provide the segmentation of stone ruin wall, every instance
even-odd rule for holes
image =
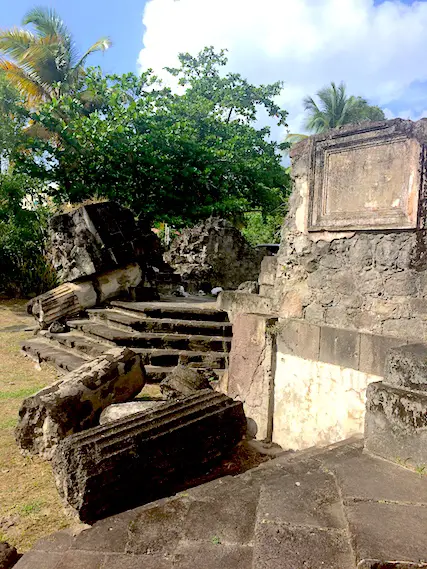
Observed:
[[[296,145],[291,154],[294,185],[283,230],[274,279],[269,285],[268,297],[259,296],[259,312],[268,307],[267,318],[277,318],[269,330],[275,339],[275,371],[270,390],[263,393],[263,401],[272,401],[272,440],[285,448],[297,449],[332,443],[363,432],[366,388],[370,382],[382,380],[386,353],[392,347],[415,342],[427,342],[427,292],[425,211],[426,197],[424,161],[427,138],[427,121],[411,122],[398,119],[343,128],[310,138]],[[241,377],[236,390],[236,373],[229,378],[236,392],[245,393],[244,381]],[[243,332],[248,323],[243,315],[237,321]],[[263,432],[261,415],[255,412],[252,417],[259,420],[258,431]],[[242,304],[237,308],[234,302],[233,311],[243,313]],[[245,406],[248,410],[254,407],[248,399]],[[262,363],[268,370],[272,363]],[[256,306],[246,312],[257,312]],[[235,326],[234,338],[240,330]]]
[[[407,343],[427,341],[427,276],[425,258],[426,243],[424,225],[424,143],[427,139],[427,121],[417,122],[396,120],[359,127],[344,128],[326,135],[319,135],[299,144],[291,154],[294,185],[277,262],[273,304],[279,318],[277,326],[277,358],[274,401],[274,439],[282,445],[298,448],[337,441],[363,431],[366,385],[382,378],[385,355],[390,347]],[[373,196],[379,196],[373,208]]]
[[[301,154],[294,157],[293,166],[295,190],[289,201],[289,212],[283,230],[283,237],[277,261],[275,297],[275,307],[280,317],[303,318],[309,322],[397,337],[419,340],[427,339],[427,267],[424,261],[424,232],[411,230],[332,233],[325,232],[312,234],[307,232],[308,198],[308,171],[309,151],[307,144]]]

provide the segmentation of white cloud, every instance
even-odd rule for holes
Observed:
[[[229,69],[240,73],[254,83],[263,83],[281,80],[285,83],[279,103],[290,112],[288,121],[292,132],[301,131],[303,116],[301,100],[305,94],[314,94],[319,88],[332,81],[345,81],[350,93],[367,97],[372,102],[388,108],[388,114],[416,118],[426,115],[427,88],[419,83],[427,80],[427,65],[424,60],[427,49],[427,2],[416,2],[410,5],[398,0],[375,5],[372,0],[151,0],[145,6],[143,21],[146,27],[144,42],[138,61],[141,68],[151,67],[157,72],[177,63],[177,54],[184,51],[195,54],[207,45],[229,49]],[[276,138],[282,134],[275,130]]]

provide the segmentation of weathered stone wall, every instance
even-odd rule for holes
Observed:
[[[298,144],[291,152],[294,187],[290,198],[275,270],[273,261],[264,262],[260,282],[260,295],[223,294],[219,301],[236,323],[240,312],[254,312],[277,317],[273,417],[273,440],[285,448],[298,449],[331,443],[363,431],[367,387],[383,378],[386,353],[390,348],[413,342],[427,342],[427,266],[426,207],[427,201],[426,170],[427,121],[412,122],[399,120],[351,126],[312,137]],[[243,368],[229,371],[229,384],[245,373]],[[237,328],[232,338],[235,347],[244,336]],[[263,405],[267,404],[269,393],[265,389]]]
[[[278,257],[275,287],[275,308],[280,316],[302,318],[314,323],[323,324],[404,338],[427,339],[427,278],[425,258],[426,238],[424,229],[398,229],[331,231],[310,231],[310,211],[316,198],[312,195],[313,143],[329,144],[328,137],[324,135],[299,143],[292,154],[292,169],[294,180],[294,190],[289,202],[289,212],[284,225],[281,245]],[[406,136],[427,138],[427,123],[420,124],[407,121],[387,121],[391,133],[403,131]],[[385,165],[378,164],[383,170],[384,186],[395,174],[392,163],[389,172]],[[343,203],[351,204],[356,197],[349,192]],[[357,165],[362,170],[367,167],[365,159]],[[344,129],[342,134],[352,133],[351,129]],[[419,173],[420,164],[415,166],[415,174]],[[381,212],[381,204],[377,204],[377,210]]]
[[[229,221],[218,218],[211,218],[191,228],[184,230],[181,235],[174,240],[170,249],[165,255],[165,260],[181,275],[184,280],[193,281],[202,285],[206,283],[213,287],[220,286],[225,289],[236,289],[242,282],[257,280],[259,275],[261,262],[265,253],[252,247],[238,230]]]

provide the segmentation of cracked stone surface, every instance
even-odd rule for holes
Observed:
[[[365,453],[361,439],[353,439],[322,449],[316,449],[295,453],[286,453],[273,460],[243,474],[218,479],[176,495],[100,521],[75,537],[63,530],[42,540],[17,563],[16,569],[304,569],[403,569],[427,567],[427,543],[424,536],[427,523],[427,477]]]

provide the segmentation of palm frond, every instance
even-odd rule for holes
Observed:
[[[91,46],[88,49],[80,58],[75,64],[73,68],[77,68],[83,66],[87,57],[91,54],[100,51],[105,52],[112,44],[110,38],[106,37],[101,38]]]
[[[48,97],[48,93],[43,86],[39,84],[35,78],[33,77],[20,66],[12,62],[0,58],[0,69],[4,71],[6,77],[27,99],[29,106],[44,100]]]
[[[32,24],[38,32],[40,36],[60,36],[67,42],[71,40],[71,34],[64,22],[54,9],[41,6],[37,6],[29,10],[25,15],[22,21],[22,25]]]
[[[0,31],[0,51],[10,56],[14,59],[19,61],[23,56],[24,58],[27,51],[35,41],[35,36],[30,32],[26,30],[15,28],[11,28],[13,29]]]

